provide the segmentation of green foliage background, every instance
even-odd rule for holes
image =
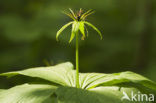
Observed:
[[[68,45],[68,41],[70,36],[70,28],[64,32],[60,42],[56,42],[55,36],[57,31],[66,23],[71,20],[65,15],[60,12],[63,10],[67,10],[70,6],[70,8],[75,9],[83,8],[84,10],[93,9],[97,12],[86,20],[91,21],[91,22],[100,29],[104,36],[104,40],[100,41],[98,35],[94,35],[96,32],[90,29],[89,30],[89,37],[84,41],[80,41],[80,72],[95,72],[108,73],[126,71],[131,71],[139,73],[151,79],[152,80],[156,81],[156,75],[155,77],[156,69],[156,50],[155,46],[156,42],[156,11],[156,0],[97,0],[93,1],[89,0],[0,0],[0,73],[9,71],[20,70],[32,67],[45,66],[45,61],[49,61],[53,65],[61,62],[70,61],[75,63],[75,53],[74,42]],[[1,77],[0,80],[0,88],[7,88],[12,86],[16,83],[24,82],[23,78],[16,81],[8,81]]]

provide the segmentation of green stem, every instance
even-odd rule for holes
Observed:
[[[79,52],[78,47],[79,49],[79,45],[78,42],[79,44],[78,33],[76,33],[76,87],[79,88],[80,87],[79,84]]]

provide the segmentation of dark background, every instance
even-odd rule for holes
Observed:
[[[70,28],[66,29],[60,37],[60,42],[57,42],[55,38],[57,31],[65,24],[72,20],[60,12],[69,8],[76,10],[83,8],[84,10],[93,9],[97,12],[93,15],[88,17],[87,20],[99,28],[105,38],[101,41],[98,35],[94,30],[89,28],[89,37],[84,40],[85,41],[80,41],[80,72],[93,72],[110,73],[126,71],[131,71],[136,72],[145,76],[152,80],[156,81],[156,4],[156,0],[89,0],[0,0],[0,73],[17,70],[21,70],[33,67],[46,66],[47,61],[53,65],[63,62],[70,61],[75,65],[75,53],[74,40],[70,45],[68,42],[70,35]],[[3,77],[0,77],[0,88],[5,88],[9,87],[13,85],[17,82],[23,81],[25,80],[19,80],[11,81],[7,80]]]

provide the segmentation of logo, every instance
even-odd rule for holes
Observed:
[[[123,92],[123,97],[121,98],[122,102],[123,100],[134,101],[143,101],[141,102],[146,101],[152,102],[153,101],[154,103],[154,94],[142,94],[139,90],[138,93],[134,93],[133,90],[129,96],[124,90]]]

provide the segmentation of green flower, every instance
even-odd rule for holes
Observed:
[[[80,39],[84,40],[86,36],[86,33],[88,37],[88,32],[86,27],[85,24],[91,27],[100,35],[100,36],[102,40],[102,35],[100,31],[93,25],[90,23],[86,21],[85,22],[86,17],[94,13],[94,12],[93,10],[89,10],[86,12],[84,14],[81,8],[77,13],[72,12],[74,11],[70,9],[69,8],[70,12],[71,13],[66,12],[62,12],[68,16],[72,19],[74,20],[66,24],[57,32],[56,39],[58,40],[59,35],[61,34],[63,30],[67,28],[68,26],[72,24],[71,36],[69,42],[70,43],[74,38],[77,33],[78,35],[79,30],[81,32],[82,36],[82,38]]]

